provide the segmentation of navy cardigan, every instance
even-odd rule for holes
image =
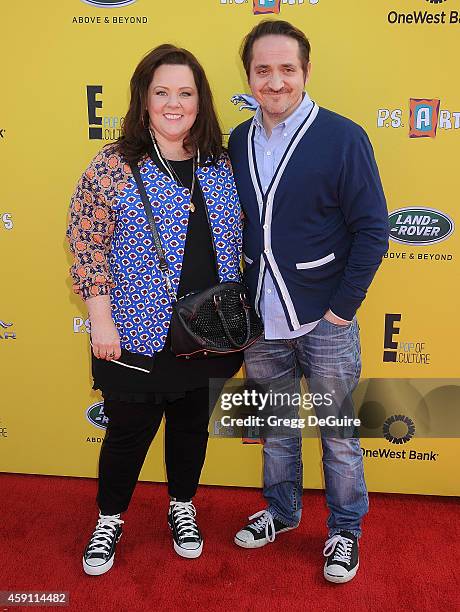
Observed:
[[[258,312],[263,276],[268,268],[274,280],[291,330],[297,329],[303,324],[320,319],[329,308],[339,317],[350,321],[361,304],[388,247],[389,228],[387,206],[369,138],[361,127],[340,115],[314,105],[313,109],[294,135],[269,188],[264,195],[258,175],[253,141],[255,127],[252,120],[245,121],[232,132],[229,143],[229,151],[241,204],[245,214],[244,242],[245,278],[254,304]]]

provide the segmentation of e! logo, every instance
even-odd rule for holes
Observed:
[[[102,85],[88,85],[87,88],[88,123],[89,123],[89,140],[95,139],[102,140],[102,117],[96,116],[96,109],[102,109],[102,100],[96,98],[97,94],[102,94]],[[99,127],[93,127],[95,126],[101,126]]]
[[[395,326],[395,323],[401,321],[401,314],[385,314],[384,346],[383,362],[396,362],[397,358],[397,354],[398,342],[394,341],[392,338],[400,333],[400,328]]]

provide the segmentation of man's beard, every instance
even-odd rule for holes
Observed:
[[[269,100],[262,104],[262,109],[269,114],[275,116],[282,115],[286,113],[292,105],[292,101],[288,99],[281,104]]]

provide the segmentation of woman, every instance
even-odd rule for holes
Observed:
[[[190,52],[170,45],[161,45],[149,53],[138,65],[131,80],[131,100],[120,140],[102,149],[80,179],[71,203],[68,237],[75,260],[71,270],[75,290],[85,301],[90,315],[94,388],[103,391],[105,413],[109,421],[99,460],[99,520],[82,558],[86,574],[100,575],[112,568],[116,544],[122,535],[122,513],[126,511],[149,447],[165,414],[165,458],[170,499],[168,518],[176,553],[193,559],[202,553],[203,540],[195,518],[194,498],[205,457],[208,435],[210,378],[226,379],[237,373],[243,357],[238,353],[217,358],[181,360],[170,351],[171,298],[161,274],[151,232],[130,164],[138,164],[170,270],[171,286],[177,297],[226,281],[238,281],[241,250],[240,208],[228,159],[222,148],[222,136],[214,109],[209,85],[202,67]]]

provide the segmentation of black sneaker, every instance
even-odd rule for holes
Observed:
[[[238,545],[245,548],[256,548],[261,547],[275,540],[276,535],[296,528],[287,526],[274,517],[268,511],[263,510],[249,517],[249,521],[255,520],[237,533],[233,541]]]
[[[110,570],[114,562],[115,548],[122,535],[122,524],[125,522],[120,518],[120,514],[112,515],[105,515],[99,514],[99,518],[96,527],[90,540],[84,552],[83,561],[83,567],[86,574],[93,575],[100,575],[105,573]]]
[[[342,530],[327,540],[325,544],[324,555],[328,557],[324,567],[324,576],[328,581],[336,583],[344,583],[350,581],[357,573],[359,566],[358,539],[352,532]]]
[[[171,500],[168,515],[168,523],[173,535],[173,539],[174,549],[178,555],[187,558],[196,558],[201,555],[203,548],[203,540],[195,519],[196,514],[196,510],[192,502],[182,502]]]

